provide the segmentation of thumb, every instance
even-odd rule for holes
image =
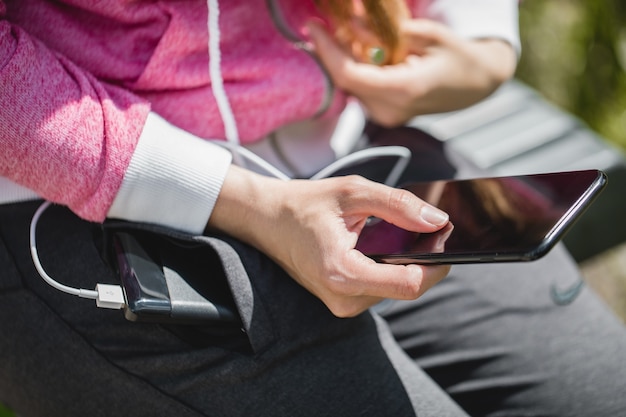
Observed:
[[[448,214],[421,199],[409,190],[391,187],[366,180],[358,191],[351,194],[344,194],[348,197],[344,202],[344,212],[378,217],[403,229],[418,232],[435,232],[450,222]]]

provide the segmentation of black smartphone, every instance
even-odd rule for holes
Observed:
[[[542,174],[411,183],[402,187],[449,214],[451,222],[445,227],[436,233],[416,233],[407,231],[379,219],[374,219],[365,226],[357,244],[357,249],[378,262],[396,264],[445,264],[532,261],[548,253],[597,196],[607,183],[607,176],[599,170],[584,170]]]

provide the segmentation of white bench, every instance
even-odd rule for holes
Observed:
[[[536,91],[518,81],[511,81],[503,86],[488,99],[461,111],[417,117],[410,124],[426,131],[466,157],[477,166],[496,175],[507,175],[595,168],[605,171],[609,177],[609,185],[598,199],[566,236],[565,243],[576,259],[581,261],[626,241],[626,157],[623,151],[613,146],[586,126],[582,121],[551,104]]]

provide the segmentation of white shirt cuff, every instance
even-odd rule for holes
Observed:
[[[229,151],[174,126],[156,114],[150,113],[120,188],[108,213],[108,217],[141,222],[155,223],[191,233],[198,234],[202,233],[211,214],[230,164],[232,156]]]
[[[433,0],[427,10],[428,17],[445,24],[460,36],[467,38],[494,38],[501,39],[511,44],[519,55],[521,51],[521,45],[519,31],[518,0]]]

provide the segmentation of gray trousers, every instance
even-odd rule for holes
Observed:
[[[354,319],[339,319],[262,254],[237,241],[224,237],[208,238],[215,264],[206,279],[226,279],[233,290],[245,332],[217,332],[211,327],[128,322],[119,311],[97,309],[93,301],[70,296],[47,286],[34,270],[28,248],[28,225],[38,202],[0,206],[0,400],[23,416],[271,416],[276,417],[319,416],[626,416],[626,329],[588,288],[581,286],[575,265],[561,246],[539,261],[522,264],[455,266],[449,276],[418,300],[406,302],[386,302]],[[101,258],[96,226],[80,220],[64,208],[54,207],[42,217],[38,245],[42,261],[51,276],[70,286],[93,288],[97,282],[116,283],[116,277]]]

